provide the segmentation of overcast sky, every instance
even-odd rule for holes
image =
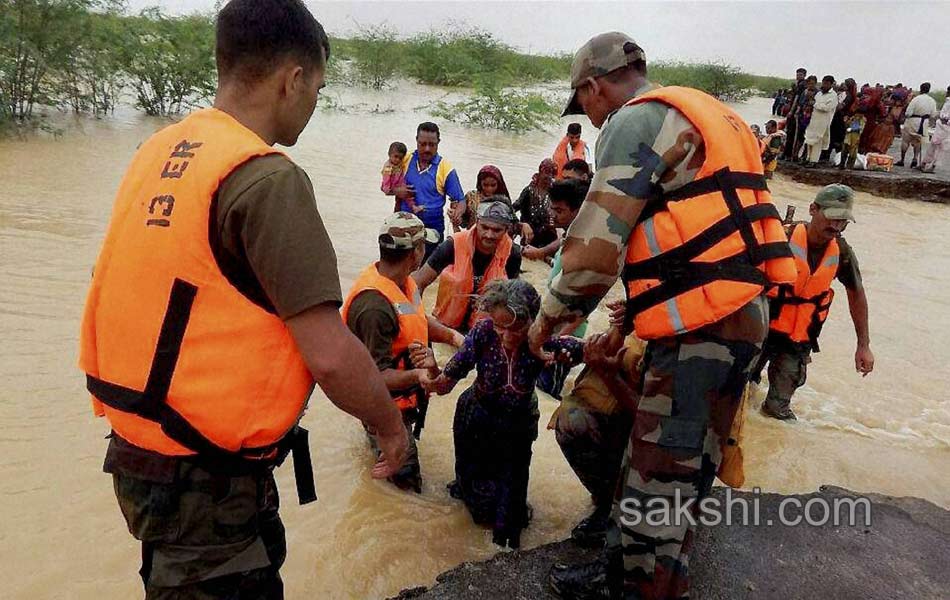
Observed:
[[[723,60],[755,74],[791,76],[799,65],[820,76],[854,77],[858,83],[904,83],[915,88],[925,80],[944,90],[950,82],[950,3],[871,2],[728,2],[544,2],[409,2],[405,1],[329,2],[306,0],[313,13],[332,35],[344,35],[360,25],[388,22],[405,35],[458,22],[479,26],[519,49],[534,52],[573,51],[596,32],[622,30],[637,39],[650,60],[665,59],[693,61]],[[158,5],[171,14],[213,9],[214,0],[128,0],[132,10]]]

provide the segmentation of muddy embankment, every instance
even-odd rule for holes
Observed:
[[[857,509],[858,525],[843,524],[780,526],[780,504],[791,495],[759,494],[760,525],[700,527],[690,562],[693,596],[707,600],[750,598],[812,599],[834,597],[840,599],[946,599],[950,584],[950,512],[924,500],[871,494],[863,495],[870,500],[870,525],[866,525],[862,508]],[[555,598],[546,585],[547,573],[554,562],[575,563],[593,559],[594,551],[580,549],[568,540],[521,552],[501,553],[484,562],[465,563],[438,576],[435,585],[404,590],[394,600],[532,599]],[[848,500],[858,498],[854,492],[825,485],[813,494],[794,496],[803,508],[811,499],[822,499],[832,506],[838,501],[843,522]],[[753,499],[752,493],[732,491],[733,498]],[[816,507],[808,513],[813,520],[822,518],[822,510]],[[725,503],[725,488],[716,488],[713,494]],[[790,517],[794,511],[788,507],[785,514]]]

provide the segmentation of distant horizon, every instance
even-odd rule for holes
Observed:
[[[916,90],[923,81],[931,82],[933,91],[944,91],[950,83],[950,36],[940,32],[950,31],[950,5],[944,3],[842,2],[801,3],[789,2],[490,2],[429,2],[407,1],[329,2],[309,0],[305,2],[330,35],[350,38],[359,27],[388,23],[404,38],[425,31],[459,25],[481,28],[520,52],[550,55],[572,53],[594,34],[619,28],[632,35],[646,51],[648,61],[725,62],[753,75],[794,78],[795,69],[802,66],[820,78],[828,73],[840,81],[851,76],[860,87],[863,83],[891,85],[901,83]],[[173,15],[215,10],[216,0],[127,0],[132,13],[154,5]],[[565,27],[563,17],[570,19]]]

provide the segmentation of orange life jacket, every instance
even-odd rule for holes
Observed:
[[[650,199],[630,236],[623,274],[628,300],[627,318],[634,318],[636,334],[642,339],[653,339],[681,334],[715,322],[731,314],[761,294],[768,285],[795,281],[795,267],[781,221],[768,191],[755,134],[736,113],[711,96],[692,88],[662,87],[631,100],[628,105],[659,101],[678,110],[699,130],[705,145],[705,161],[692,182],[666,194],[657,189],[657,195]],[[624,181],[611,182],[622,186]]]
[[[399,333],[392,345],[392,355],[396,362],[396,369],[407,370],[412,368],[409,356],[409,345],[414,342],[420,343],[424,346],[428,346],[428,323],[421,296],[418,291],[415,281],[409,277],[404,291],[390,279],[379,274],[377,264],[371,264],[361,273],[347,296],[342,309],[342,319],[347,322],[350,308],[354,299],[364,291],[375,290],[384,296],[391,304],[397,316]],[[396,404],[402,410],[408,410],[417,407],[419,394],[424,395],[424,391],[418,386],[403,390],[389,390]]]
[[[278,152],[228,114],[215,109],[200,110],[151,136],[138,150],[120,186],[106,237],[97,261],[82,320],[79,367],[86,373],[96,415],[107,417],[114,432],[135,446],[168,456],[195,455],[210,459],[267,459],[278,454],[278,443],[296,437],[298,422],[315,382],[282,319],[249,300],[222,274],[209,245],[209,222],[213,222],[213,199],[223,178],[252,158]]]
[[[556,179],[561,179],[564,166],[571,160],[576,159],[582,159],[586,160],[586,154],[585,152],[586,144],[583,140],[579,140],[576,149],[570,145],[568,136],[564,136],[561,140],[556,148],[552,157],[557,167]]]
[[[798,223],[792,230],[789,242],[793,253],[798,274],[794,285],[782,285],[770,292],[770,331],[788,337],[792,342],[809,345],[813,351],[818,351],[817,341],[822,327],[829,313],[834,294],[831,285],[837,273],[839,262],[839,245],[833,238],[828,244],[816,270],[812,272],[808,262],[807,228],[804,223]]]
[[[436,304],[433,314],[440,322],[449,327],[459,329],[467,319],[467,327],[471,328],[479,318],[473,307],[473,294],[481,294],[489,282],[499,279],[508,279],[505,267],[514,245],[507,232],[499,242],[493,256],[480,281],[476,282],[473,271],[473,259],[475,251],[475,225],[469,229],[456,233],[452,236],[454,248],[454,263],[443,270],[440,276]]]

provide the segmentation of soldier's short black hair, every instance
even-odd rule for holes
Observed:
[[[379,249],[379,253],[381,262],[391,265],[394,265],[399,263],[415,252],[415,248],[401,249],[393,249],[380,246]]]
[[[438,125],[432,122],[423,122],[418,125],[416,134],[417,138],[420,132],[424,131],[431,132],[436,134],[437,140],[440,140],[440,131]]]
[[[548,195],[550,202],[564,202],[574,211],[579,210],[586,196],[589,189],[589,183],[578,180],[560,180],[553,183],[549,190]]]
[[[216,22],[216,60],[219,78],[235,77],[248,82],[258,81],[266,76],[275,66],[288,57],[298,60],[305,70],[324,67],[330,54],[329,40],[322,26],[313,16],[301,0],[230,0],[218,14]]]
[[[573,159],[567,162],[562,169],[563,172],[568,170],[573,171],[587,175],[589,177],[592,175],[590,166],[584,159],[576,158],[578,159]]]

